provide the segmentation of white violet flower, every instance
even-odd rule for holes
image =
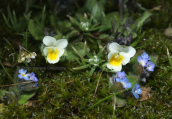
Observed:
[[[110,52],[109,51],[108,57],[108,61],[107,66],[108,68],[113,70],[116,71],[121,71],[122,69],[122,65],[127,65],[125,64],[129,63],[131,57],[133,57],[135,55],[136,51],[133,47],[129,46],[121,46],[117,43],[114,42],[108,45],[110,46],[108,48]]]
[[[68,43],[67,39],[63,39],[57,40],[53,37],[49,36],[45,36],[43,39],[43,43],[45,44],[45,49],[44,47],[43,52],[44,56],[46,56],[47,61],[52,64],[57,63],[60,59],[60,58],[64,53],[64,48],[66,48],[68,44]]]

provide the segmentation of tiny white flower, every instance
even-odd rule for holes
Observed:
[[[109,69],[113,69],[115,71],[121,71],[122,67],[122,65],[127,65],[125,64],[129,63],[131,57],[133,57],[135,55],[136,51],[133,47],[130,46],[126,47],[128,46],[123,47],[121,46],[117,43],[114,42],[110,44],[108,48],[110,52],[109,51],[108,57],[108,61],[107,66]]]
[[[98,62],[100,60],[96,58],[94,61],[94,62]]]
[[[25,54],[26,53],[21,53],[22,58]]]
[[[32,56],[29,56],[33,59],[38,55],[34,52],[33,51],[30,55]]]
[[[96,66],[97,66],[97,64],[93,64]]]
[[[89,59],[89,62],[93,60],[94,59]]]
[[[96,54],[94,57],[97,58]]]
[[[46,46],[43,50],[44,57],[45,55],[48,62],[53,64],[58,62],[60,59],[60,58],[64,53],[64,48],[66,48],[68,44],[68,43],[67,39],[63,39],[57,40],[53,37],[49,36],[45,36],[43,39],[43,42]]]
[[[21,60],[21,62],[25,61],[25,57],[22,57]]]
[[[26,57],[28,59],[30,59],[30,54],[27,54]]]
[[[27,64],[28,63],[31,62],[31,61],[30,57],[29,59],[26,59]]]

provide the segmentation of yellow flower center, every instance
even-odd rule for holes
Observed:
[[[57,49],[53,49],[51,48],[49,49],[48,50],[48,58],[51,60],[56,60],[58,56],[59,51]]]
[[[25,77],[25,74],[20,74],[24,77]]]
[[[110,58],[109,63],[112,65],[118,66],[121,65],[121,61],[125,58],[121,55],[115,54]]]

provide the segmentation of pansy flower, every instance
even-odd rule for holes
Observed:
[[[66,48],[68,44],[68,43],[67,39],[63,39],[57,40],[53,37],[49,36],[45,36],[43,39],[43,43],[45,44],[45,48],[43,50],[44,55],[49,63],[53,64],[58,62],[60,59],[60,58],[64,53],[64,48]]]
[[[139,97],[139,95],[137,95],[142,93],[142,88],[141,90],[140,85],[136,84],[135,87],[132,88],[132,92],[136,99],[140,98]]]
[[[27,70],[21,69],[19,71],[20,74],[17,76],[21,79],[24,78],[25,80],[29,80],[29,78],[30,74],[26,74]]]
[[[129,63],[131,57],[133,57],[135,55],[136,51],[133,47],[129,46],[130,47],[126,46],[121,46],[117,43],[114,42],[110,44],[108,48],[110,52],[109,51],[108,57],[108,61],[107,66],[110,70],[111,69],[115,71],[121,71],[122,67],[122,65],[127,65],[125,64]]]

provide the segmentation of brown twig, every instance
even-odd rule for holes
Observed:
[[[4,85],[0,86],[0,87],[11,86],[22,84],[27,83],[32,83],[30,82],[21,82],[23,83],[19,83],[8,85]]]
[[[104,67],[102,71],[98,80],[97,84],[93,98],[93,101],[96,94],[99,83],[100,79],[101,76],[105,67]]]

